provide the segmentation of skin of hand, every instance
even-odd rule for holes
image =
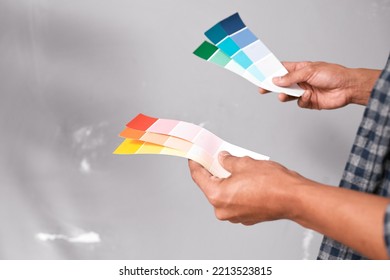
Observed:
[[[200,188],[214,208],[215,215],[218,219],[246,225],[251,225],[261,222],[282,219],[288,219],[326,235],[356,250],[369,258],[378,259],[388,259],[384,237],[384,220],[385,210],[390,201],[386,198],[360,192],[332,187],[312,181],[294,172],[275,162],[256,160],[246,157],[235,157],[225,152],[220,152],[219,159],[222,166],[231,173],[230,177],[223,179],[212,176],[209,172],[196,162],[189,160],[189,166],[192,178]]]
[[[299,98],[289,96],[283,93],[279,93],[279,100],[284,102],[298,99],[298,105],[303,108],[322,110],[320,109],[336,109],[351,104],[355,104],[366,105],[373,87],[380,74],[380,70],[357,68],[349,68],[336,64],[321,62],[282,62],[289,73],[282,77],[277,77],[273,78],[273,83],[278,86],[284,87],[288,87],[296,83],[305,90],[304,94]],[[262,94],[269,92],[260,88],[259,91]]]

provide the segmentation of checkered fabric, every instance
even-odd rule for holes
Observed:
[[[386,197],[390,197],[390,55],[386,66],[381,74],[372,92],[356,137],[340,183],[340,187],[374,194]],[[328,237],[324,236],[318,257],[318,259],[366,259],[365,257],[348,247]],[[389,256],[390,256],[390,205],[389,203],[385,217],[384,238],[386,243]]]

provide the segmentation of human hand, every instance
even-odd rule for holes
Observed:
[[[383,217],[390,202],[388,198],[347,189],[328,186],[307,179],[275,162],[256,160],[246,157],[241,158],[232,156],[225,152],[219,154],[220,164],[231,173],[230,177],[223,179],[212,176],[209,172],[196,162],[189,160],[189,165],[192,177],[195,182],[201,189],[214,208],[216,217],[221,220],[227,220],[234,223],[241,223],[245,225],[252,225],[260,222],[281,219],[288,219],[328,236],[356,250],[369,258],[378,259],[384,259],[389,258],[383,235]]]
[[[273,82],[276,86],[287,87],[297,83],[305,90],[304,94],[299,98],[289,96],[283,93],[279,94],[279,100],[284,102],[298,99],[298,105],[303,108],[315,109],[319,110],[324,109],[334,109],[342,107],[352,103],[363,105],[367,104],[370,94],[376,80],[379,78],[380,70],[362,69],[357,69],[347,68],[340,65],[322,62],[284,62],[283,64],[289,72],[289,73],[282,77],[274,77]],[[263,89],[259,89],[259,93],[268,93]]]
[[[231,173],[230,177],[223,179],[213,176],[205,169],[200,165],[193,161],[189,160],[189,165],[192,177],[195,182],[202,190],[214,208],[216,217],[221,220],[227,220],[234,223],[241,223],[245,225],[250,225],[261,222],[286,218],[293,219],[295,207],[292,207],[292,201],[295,186],[299,185],[304,181],[309,181],[295,172],[289,170],[276,162],[256,160],[248,157],[235,157],[225,152],[219,154],[219,159],[222,166]]]

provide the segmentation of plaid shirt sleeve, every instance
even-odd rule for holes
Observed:
[[[390,198],[390,55],[386,66],[382,72],[373,90],[355,139],[353,146],[340,183],[341,188],[351,189]],[[319,251],[318,259],[366,259],[361,254],[346,246],[326,236],[325,235]],[[384,221],[384,239],[387,247],[387,251],[390,258],[390,203],[386,210]]]
[[[386,211],[385,218],[384,234],[386,246],[387,246],[387,252],[390,259],[390,204],[389,204]]]

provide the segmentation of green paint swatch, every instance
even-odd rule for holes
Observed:
[[[206,41],[204,41],[193,53],[199,57],[203,59],[207,60],[219,49],[216,46]]]
[[[211,43],[204,41],[194,52],[194,54],[201,58],[209,61],[222,67],[223,67],[229,63],[232,59],[217,47]]]
[[[231,61],[231,58],[221,51],[219,49],[212,57],[210,60],[212,62],[218,65],[223,67]]]

